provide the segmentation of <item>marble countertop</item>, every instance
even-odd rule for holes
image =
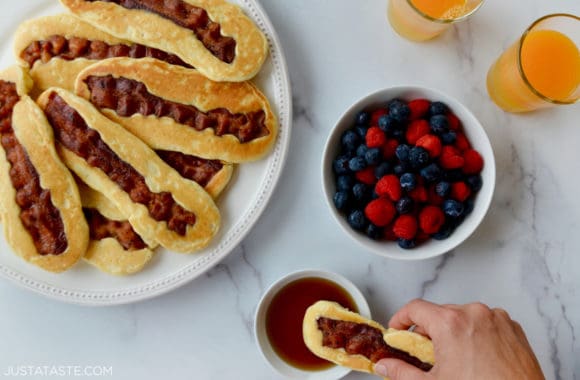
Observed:
[[[261,0],[285,47],[294,90],[295,120],[288,162],[274,197],[259,223],[234,253],[208,273],[176,291],[156,299],[132,305],[107,308],[89,308],[59,303],[26,291],[4,280],[0,281],[0,378],[10,366],[33,365],[112,365],[114,379],[178,379],[274,379],[278,376],[262,359],[254,341],[252,326],[254,310],[263,291],[278,278],[296,269],[315,268],[340,272],[358,285],[367,297],[376,320],[384,322],[400,307],[413,298],[422,297],[435,302],[464,303],[476,300],[507,309],[524,327],[548,379],[580,379],[580,217],[579,176],[580,107],[564,107],[522,116],[505,114],[490,101],[485,90],[485,77],[490,64],[533,20],[547,13],[565,12],[580,14],[580,2],[567,0],[489,0],[474,17],[433,42],[419,44],[402,40],[390,29],[385,16],[387,0]],[[419,262],[400,262],[377,257],[365,251],[341,233],[323,202],[319,167],[323,144],[334,122],[349,105],[370,91],[395,84],[419,84],[439,89],[463,101],[486,127],[496,154],[498,177],[496,193],[489,212],[482,225],[468,241],[442,258]],[[371,379],[368,375],[352,374],[347,379]]]

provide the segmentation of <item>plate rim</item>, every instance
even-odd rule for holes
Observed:
[[[258,0],[238,0],[244,7],[244,11],[248,13],[265,35],[269,45],[269,57],[274,67],[272,75],[279,76],[273,81],[281,86],[274,86],[275,97],[280,100],[277,114],[279,126],[279,132],[276,143],[270,157],[274,161],[268,167],[265,178],[250,209],[243,215],[228,236],[223,236],[223,241],[202,259],[181,268],[171,274],[147,282],[141,285],[120,290],[83,290],[53,285],[10,268],[0,263],[0,276],[25,289],[58,301],[85,306],[111,306],[135,303],[157,297],[170,292],[198,278],[230,255],[247,236],[261,217],[276,189],[287,159],[291,137],[293,115],[291,83],[285,54],[278,35],[269,17]]]

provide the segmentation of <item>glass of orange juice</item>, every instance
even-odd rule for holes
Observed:
[[[403,37],[415,41],[425,41],[434,38],[443,32],[455,23],[464,20],[477,11],[483,3],[483,0],[389,0],[388,11],[388,18],[391,25],[396,32]]]
[[[567,14],[554,14],[545,16],[536,21],[526,30],[521,38],[504,52],[490,68],[487,78],[488,93],[493,101],[504,110],[510,112],[525,112],[557,105],[571,104],[580,100],[580,17]]]

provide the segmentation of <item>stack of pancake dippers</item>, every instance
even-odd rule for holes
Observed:
[[[8,242],[16,253],[31,263],[51,272],[63,272],[82,259],[110,274],[130,274],[140,271],[152,257],[154,248],[161,246],[175,252],[192,253],[206,247],[220,228],[220,213],[214,202],[230,180],[234,164],[261,159],[272,149],[279,127],[267,99],[249,80],[258,73],[268,54],[268,43],[264,35],[239,7],[222,0],[60,0],[70,13],[44,17],[24,22],[17,30],[14,45],[17,64],[0,72],[0,218]]]

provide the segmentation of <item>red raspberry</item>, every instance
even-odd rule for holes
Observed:
[[[408,105],[410,109],[411,113],[410,120],[416,120],[422,117],[428,112],[430,105],[431,104],[429,100],[423,99],[416,99],[409,102]]]
[[[419,187],[424,185],[425,183],[425,181],[423,177],[421,176],[417,176],[417,183]]]
[[[366,145],[370,148],[377,148],[382,146],[386,141],[386,137],[384,133],[380,128],[376,127],[372,127],[368,129],[365,140],[366,140]]]
[[[452,184],[451,189],[451,197],[456,200],[460,202],[464,202],[471,194],[471,189],[463,182],[456,182]]]
[[[415,240],[418,244],[421,243],[422,243],[430,239],[430,235],[422,231],[419,231],[416,236]]]
[[[461,123],[460,121],[455,114],[452,113],[448,113],[447,116],[448,121],[450,130],[457,131],[460,129]]]
[[[428,122],[424,120],[416,120],[411,122],[407,130],[406,134],[406,138],[409,144],[413,145],[422,137],[426,135],[430,132],[430,127]]]
[[[439,207],[433,206],[425,206],[421,211],[419,217],[419,224],[422,231],[428,234],[432,234],[437,233],[445,222],[445,216],[443,212]]]
[[[484,162],[482,156],[476,150],[470,149],[463,153],[463,158],[464,156],[465,163],[463,167],[463,172],[466,174],[477,174],[481,172],[484,166]]]
[[[371,126],[378,126],[378,121],[380,117],[387,114],[388,113],[386,109],[378,109],[374,111],[373,111],[371,115],[370,127]]]
[[[456,138],[455,147],[461,151],[463,151],[467,150],[471,148],[471,146],[465,134],[459,132],[456,134]]]
[[[364,211],[366,216],[371,222],[377,226],[382,227],[386,226],[392,221],[396,214],[396,210],[394,206],[390,201],[385,198],[379,198],[372,201],[366,206]]]
[[[441,165],[445,169],[457,169],[463,167],[465,160],[460,154],[458,150],[452,146],[444,146],[439,160]]]
[[[365,184],[369,185],[373,185],[375,184],[377,180],[374,173],[375,168],[376,167],[372,166],[364,169],[355,173],[355,176],[357,180]]]
[[[393,201],[398,201],[401,197],[401,189],[400,182],[397,176],[390,174],[392,175],[387,175],[381,178],[378,182],[375,187],[375,192],[380,196],[387,196]]]
[[[415,202],[426,202],[428,199],[428,195],[426,189],[422,186],[418,186],[413,190],[407,193]]]
[[[387,160],[389,160],[395,157],[395,155],[396,149],[399,144],[399,142],[395,139],[388,139],[386,143],[383,146],[382,151],[383,157]]]
[[[444,198],[438,195],[435,191],[435,187],[434,185],[429,187],[428,194],[428,203],[434,205],[439,206],[443,203],[444,199]]]
[[[442,144],[440,139],[436,136],[428,134],[419,139],[416,143],[416,146],[421,147],[427,150],[431,158],[436,158],[441,154],[442,148]]]
[[[384,230],[384,236],[386,240],[393,241],[397,241],[397,239],[398,239],[393,230],[393,224],[386,226]]]
[[[396,236],[403,239],[408,240],[412,240],[417,233],[418,225],[417,221],[415,217],[410,215],[400,215],[396,220],[393,227],[393,231]]]

